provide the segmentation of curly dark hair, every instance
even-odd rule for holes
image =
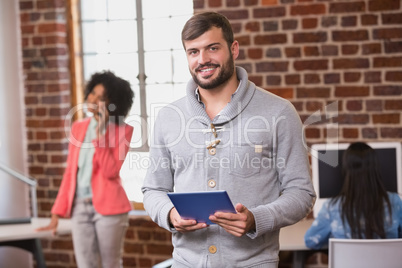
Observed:
[[[86,101],[88,96],[93,90],[96,85],[102,84],[105,90],[104,95],[106,103],[107,108],[109,113],[109,120],[113,121],[117,124],[123,123],[125,118],[130,110],[133,103],[134,93],[131,87],[129,82],[117,76],[111,71],[104,71],[102,72],[98,72],[93,74],[87,84],[84,93]]]

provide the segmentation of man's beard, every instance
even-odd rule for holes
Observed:
[[[226,63],[221,66],[221,69],[217,77],[211,81],[203,82],[200,81],[197,77],[197,70],[198,68],[207,67],[219,67],[219,65],[215,64],[209,64],[201,65],[194,71],[196,72],[191,72],[191,74],[195,83],[200,87],[204,89],[213,89],[225,83],[230,79],[234,72],[234,63],[232,54],[231,53],[230,57]]]

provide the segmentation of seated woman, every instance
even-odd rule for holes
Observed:
[[[343,158],[342,170],[344,178],[343,186],[339,195],[327,201],[319,212],[311,227],[309,228],[304,237],[306,246],[313,249],[320,249],[328,245],[329,238],[369,239],[402,238],[402,201],[398,194],[387,192],[382,184],[378,161],[374,149],[365,143],[359,142],[351,144],[345,152]]]

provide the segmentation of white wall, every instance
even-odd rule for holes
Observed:
[[[18,0],[1,0],[0,3],[0,116],[0,162],[27,176],[27,164],[25,118],[23,99],[22,67],[18,7]],[[29,209],[29,188],[23,183],[13,178],[0,170],[0,220],[11,218],[18,218],[30,216]],[[32,267],[31,254],[23,250],[10,247],[0,247],[0,267],[4,268],[21,267]]]

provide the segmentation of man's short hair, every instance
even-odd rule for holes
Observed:
[[[232,28],[230,23],[228,19],[224,15],[214,12],[204,12],[202,13],[196,14],[188,20],[184,26],[181,34],[182,38],[183,47],[185,47],[184,44],[185,41],[193,40],[197,38],[209,30],[213,27],[216,27],[222,29],[222,33],[224,38],[227,43],[229,48],[234,41],[234,36]]]

